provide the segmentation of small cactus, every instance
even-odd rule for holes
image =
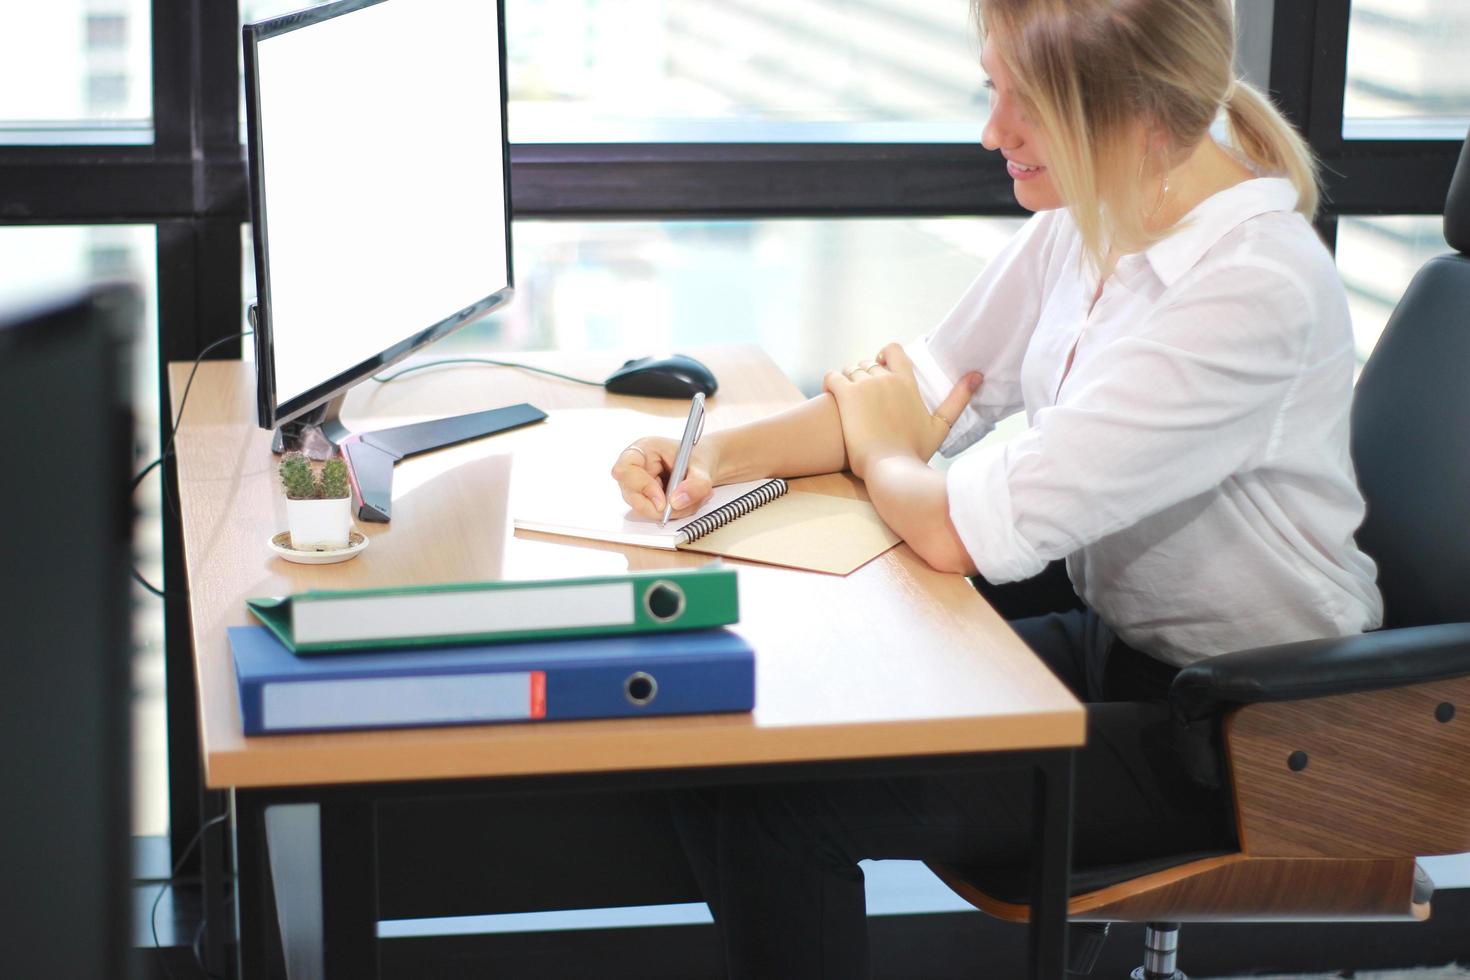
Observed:
[[[348,473],[345,461],[340,458],[333,458],[326,461],[321,472],[320,491],[318,496],[325,499],[336,499],[349,497],[349,486]]]
[[[350,497],[348,470],[344,460],[338,457],[327,460],[321,468],[320,474],[314,471],[308,459],[302,452],[294,451],[282,456],[279,468],[281,478],[289,500],[338,499]]]
[[[289,452],[282,457],[279,468],[280,477],[285,488],[288,499],[295,500],[315,499],[320,496],[319,488],[306,456],[300,452]]]

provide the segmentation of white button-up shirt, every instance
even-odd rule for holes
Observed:
[[[1348,310],[1332,258],[1295,207],[1295,187],[1282,178],[1257,178],[1215,194],[1192,211],[1174,233],[1142,252],[1123,257],[1093,305],[1098,279],[1084,267],[1077,228],[1065,209],[1035,214],[932,333],[907,347],[931,411],[969,370],[986,376],[941,450],[951,456],[979,440],[1000,419],[1024,408],[1031,427],[1013,441],[983,445],[955,461],[946,475],[951,519],[979,572],[995,584],[1028,578],[1063,556],[1076,591],[1127,643],[1177,665],[1232,650],[1364,631],[1382,622],[1374,565],[1352,538],[1365,513],[1349,454],[1348,422],[1355,354]]]

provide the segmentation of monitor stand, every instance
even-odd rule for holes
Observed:
[[[365,522],[389,522],[393,466],[402,459],[544,420],[548,416],[540,410],[526,403],[481,412],[411,424],[369,432],[353,433],[338,418],[345,394],[276,429],[271,447],[276,454],[297,449],[314,459],[330,458],[339,449],[348,463],[349,473],[359,503],[357,517]]]

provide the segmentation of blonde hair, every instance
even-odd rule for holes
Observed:
[[[1191,149],[1206,137],[1220,109],[1226,110],[1230,144],[1258,173],[1287,176],[1298,189],[1298,210],[1311,219],[1319,201],[1317,165],[1309,146],[1262,93],[1234,75],[1234,16],[1231,0],[971,0],[982,37],[996,37],[995,50],[1013,77],[1018,95],[1049,143],[1049,168],[1058,191],[1080,230],[1085,254],[1099,271],[1113,247],[1134,251],[1169,233],[1144,227],[1151,203],[1143,192],[1141,177],[1153,154],[1128,139],[1132,123],[1141,120],[1165,134],[1169,153]]]

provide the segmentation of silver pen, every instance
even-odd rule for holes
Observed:
[[[666,487],[666,505],[660,525],[665,526],[673,509],[672,499],[674,490],[685,477],[693,450],[702,432],[704,420],[704,407],[705,395],[701,392],[694,395],[689,414],[670,477]]]

